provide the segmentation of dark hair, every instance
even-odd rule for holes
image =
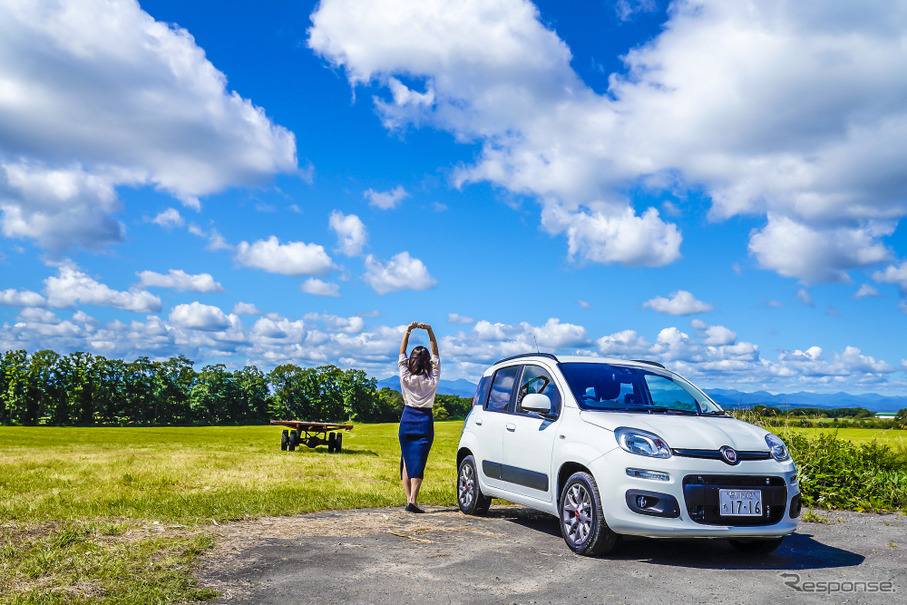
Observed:
[[[416,346],[411,351],[408,362],[408,368],[411,375],[419,375],[428,376],[431,369],[431,360],[429,352],[427,348],[423,346]]]

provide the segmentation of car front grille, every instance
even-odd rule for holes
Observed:
[[[787,488],[784,478],[778,476],[725,475],[686,475],[683,480],[684,499],[689,516],[695,522],[707,525],[740,526],[763,526],[778,523],[783,517],[787,502]],[[762,515],[749,517],[721,516],[719,510],[719,489],[759,489],[761,493],[763,509]]]

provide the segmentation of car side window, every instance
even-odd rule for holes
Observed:
[[[486,408],[487,410],[500,411],[506,411],[509,405],[514,385],[520,370],[520,366],[511,366],[500,369],[496,372],[492,383]]]
[[[561,395],[551,376],[546,370],[539,366],[527,365],[524,369],[520,382],[520,387],[517,397],[516,409],[517,413],[526,414],[531,413],[521,408],[521,403],[524,396],[531,393],[545,394],[551,401],[551,413],[558,414],[561,402]]]
[[[492,382],[492,376],[486,376],[481,379],[474,396],[472,406],[484,406],[489,394],[489,390]]]

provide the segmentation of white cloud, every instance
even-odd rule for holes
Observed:
[[[188,304],[179,304],[172,309],[169,315],[169,319],[174,325],[184,328],[206,331],[219,331],[226,330],[231,324],[231,319],[218,307],[202,304],[198,302],[193,302]]]
[[[907,297],[907,260],[898,265],[891,265],[880,271],[874,272],[872,276],[877,283],[885,283],[897,285],[901,294]]]
[[[430,275],[426,266],[418,259],[412,257],[405,251],[394,256],[387,262],[377,259],[372,255],[368,255],[365,260],[366,272],[363,278],[378,294],[407,290],[426,290],[436,285],[437,281]]]
[[[321,245],[298,242],[288,242],[282,245],[276,236],[272,236],[266,240],[259,240],[251,244],[244,240],[236,247],[235,260],[243,266],[258,268],[269,272],[293,276],[312,275],[326,275],[332,267],[332,261]]]
[[[168,208],[157,215],[152,219],[150,219],[150,222],[169,230],[175,227],[181,227],[186,223],[179,211],[174,208]]]
[[[411,196],[400,184],[397,187],[392,190],[383,192],[376,191],[371,188],[364,192],[363,197],[369,200],[369,204],[374,207],[384,210],[392,209],[398,206],[402,201]],[[392,79],[399,86],[403,86],[394,79]]]
[[[0,306],[23,307],[43,307],[46,302],[45,298],[36,292],[25,290],[5,289],[7,290],[0,290]]]
[[[309,278],[300,285],[300,290],[306,293],[314,295],[323,296],[336,297],[340,296],[339,291],[339,284],[326,282],[316,278]]]
[[[592,305],[588,302],[584,300],[580,299],[577,299],[577,304],[580,308],[587,309],[588,309],[592,308]]]
[[[144,287],[154,287],[169,288],[179,291],[186,292],[186,291],[207,293],[224,291],[223,286],[214,280],[210,274],[206,273],[191,275],[182,270],[171,269],[166,275],[147,270],[136,273],[140,280],[140,284]]]
[[[777,217],[770,214],[767,226],[751,236],[749,248],[762,267],[774,270],[784,276],[798,278],[809,283],[824,282],[849,282],[848,270],[877,264],[890,258],[890,251],[877,240],[881,235],[889,235],[893,229],[888,224],[858,228],[814,229],[786,217]]]
[[[707,312],[712,310],[712,305],[698,300],[689,292],[684,290],[679,290],[671,293],[670,298],[667,298],[659,296],[643,303],[643,307],[649,307],[660,313],[677,316],[682,315],[688,315]]]
[[[361,252],[367,240],[367,232],[365,226],[358,216],[353,214],[349,215],[345,215],[341,212],[336,210],[331,213],[329,221],[330,228],[335,231],[338,237],[338,245],[343,254],[350,256],[358,256]]]
[[[642,216],[637,216],[630,207],[618,212],[605,205],[569,211],[559,204],[548,203],[542,211],[542,226],[551,234],[567,234],[569,256],[606,264],[619,263],[632,266],[662,266],[673,262],[680,257],[681,234],[675,225],[662,222],[655,208],[647,209]]]
[[[796,298],[805,305],[810,307],[814,307],[814,301],[811,295],[807,289],[801,287],[796,294]]]
[[[232,313],[236,315],[260,315],[263,313],[255,304],[251,303],[241,302],[237,302],[233,308]]]
[[[619,192],[641,185],[656,191],[702,190],[712,202],[711,217],[720,221],[736,215],[765,215],[767,226],[751,235],[750,249],[762,268],[808,282],[847,281],[847,272],[890,259],[884,240],[906,214],[907,112],[907,48],[900,37],[907,24],[903,2],[841,3],[807,0],[756,3],[698,0],[675,3],[660,34],[625,53],[626,74],[612,74],[607,94],[596,94],[573,73],[569,48],[540,22],[537,8],[525,0],[426,2],[422,0],[374,0],[365,7],[355,0],[323,0],[313,15],[308,45],[335,66],[343,68],[352,84],[378,83],[388,92],[375,103],[387,127],[429,126],[451,132],[458,141],[482,144],[477,162],[458,169],[456,184],[486,181],[518,194],[534,195],[542,205],[546,230],[567,236],[571,256],[585,261],[659,266],[679,259],[680,231],[649,208],[636,213]],[[621,1],[616,9],[625,16],[651,3]],[[630,228],[622,241],[612,242],[618,226]],[[648,235],[655,249],[646,252],[639,243]],[[591,225],[574,226],[571,218]]]
[[[475,321],[473,318],[455,313],[448,313],[448,322],[455,324],[462,325],[466,325],[474,323]]]
[[[67,262],[58,266],[58,275],[45,279],[45,293],[48,305],[55,307],[71,307],[77,304],[89,304],[105,306],[136,312],[159,312],[162,306],[160,298],[144,290],[117,291],[97,281],[79,270],[75,264]]]
[[[864,283],[860,287],[857,292],[853,296],[853,298],[858,300],[863,298],[870,297],[875,297],[879,296],[878,290],[869,284]]]
[[[34,239],[40,246],[57,253],[75,244],[94,249],[123,239],[124,226],[112,216],[120,207],[114,188],[123,185],[150,185],[168,192],[190,207],[198,207],[198,197],[231,187],[260,185],[278,172],[297,172],[294,134],[272,123],[260,108],[226,88],[226,78],[207,59],[188,31],[153,20],[134,0],[64,0],[60,2],[7,2],[0,5],[0,133],[0,202],[2,229],[5,236]]]

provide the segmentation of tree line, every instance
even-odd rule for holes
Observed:
[[[129,362],[81,352],[61,355],[49,349],[29,354],[21,349],[0,354],[0,424],[35,425],[158,425],[257,424],[273,419],[295,419],[331,422],[393,422],[399,420],[403,404],[401,393],[385,388],[377,391],[377,381],[358,369],[343,370],[333,365],[305,368],[290,364],[279,365],[266,374],[252,364],[231,372],[222,364],[209,364],[195,371],[194,362],[183,356],[172,357],[165,361],[154,361],[144,356]],[[434,411],[436,419],[463,418],[469,411],[471,399],[438,394]]]

